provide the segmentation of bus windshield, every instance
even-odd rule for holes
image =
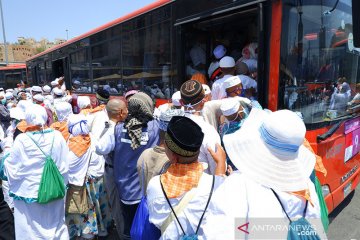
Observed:
[[[321,1],[326,3],[320,5],[320,1],[305,1],[294,0],[292,1],[285,1],[283,11],[283,20],[281,42],[279,101],[279,108],[285,108],[301,113],[304,121],[307,125],[324,123],[348,118],[360,110],[360,81],[358,72],[360,49],[354,48],[353,42],[352,31],[351,0],[329,1]]]

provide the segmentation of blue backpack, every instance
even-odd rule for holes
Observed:
[[[308,203],[308,199],[306,202],[305,207],[303,213],[303,217],[295,221],[292,221],[288,215],[276,192],[272,189],[271,189],[280,204],[290,223],[289,224],[287,239],[288,240],[320,240],[320,238],[315,231],[310,223],[305,219]]]

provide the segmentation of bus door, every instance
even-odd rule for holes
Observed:
[[[180,79],[180,84],[185,81],[192,78],[196,75],[195,79],[205,81],[210,87],[213,82],[211,78],[212,70],[209,66],[216,60],[213,54],[214,48],[219,45],[223,45],[226,49],[226,56],[231,56],[236,61],[243,57],[243,50],[251,45],[251,61],[248,62],[249,70],[248,74],[252,73],[260,79],[265,79],[266,71],[260,71],[258,76],[258,68],[264,69],[264,54],[267,48],[264,44],[265,34],[264,28],[268,27],[264,25],[266,13],[269,8],[269,3],[248,4],[245,6],[229,4],[229,7],[223,6],[221,13],[209,13],[209,11],[200,12],[197,16],[189,20],[177,20],[175,24],[177,38],[176,40],[178,57],[178,75]],[[266,87],[258,85],[260,91],[264,92]],[[264,102],[261,98],[259,102]],[[257,65],[260,60],[261,64]],[[260,98],[265,95],[261,94]]]
[[[68,63],[68,57],[63,57],[65,58],[58,59],[53,61],[52,63],[52,67],[53,77],[56,78],[63,76],[65,77],[65,84],[67,89],[71,89],[70,77]]]

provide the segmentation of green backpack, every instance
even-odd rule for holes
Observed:
[[[52,144],[50,152],[50,155],[45,154],[36,141],[31,137],[29,133],[26,133],[29,137],[35,144],[45,156],[45,163],[38,192],[38,197],[37,202],[41,204],[45,204],[58,199],[64,198],[66,192],[66,188],[65,186],[63,177],[57,167],[54,161],[51,156],[54,140],[55,136],[53,137]]]

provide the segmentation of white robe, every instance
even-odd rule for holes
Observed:
[[[227,178],[224,182],[217,190],[214,195],[207,221],[204,225],[204,231],[210,235],[214,239],[236,239],[253,239],[255,233],[251,230],[255,225],[262,221],[270,225],[275,223],[280,223],[284,226],[288,226],[289,222],[280,204],[271,189],[263,186],[251,180],[237,170]],[[306,213],[306,219],[316,226],[316,232],[320,235],[321,239],[326,239],[326,235],[324,232],[320,217],[320,210],[319,201],[316,193],[314,184],[309,180],[308,185],[313,206],[309,202]],[[305,201],[301,198],[289,193],[274,190],[278,195],[287,213],[292,220],[295,220],[302,217],[303,211],[305,207]],[[249,222],[248,234],[236,228]],[[278,239],[287,239],[287,231],[279,233],[283,236],[275,237]],[[265,232],[270,239],[274,232]]]
[[[16,239],[69,239],[67,228],[65,222],[65,213],[64,209],[65,203],[65,199],[60,199],[46,204],[28,203],[22,200],[14,200],[15,231]],[[41,178],[45,162],[45,158],[43,154],[26,133],[19,134],[14,142],[11,154],[5,161],[5,172],[8,178],[10,192],[18,196],[28,198],[37,198]],[[50,150],[53,138],[55,136],[51,155],[60,172],[64,178],[65,185],[68,181],[68,148],[65,141],[60,132],[53,130],[47,130],[43,133],[31,134],[32,137],[46,154],[50,154]]]
[[[209,197],[210,192],[213,179],[211,175],[203,173],[201,177],[197,188],[194,188],[189,191],[196,191],[194,196],[182,212],[177,216],[186,234],[194,234],[198,225],[201,215],[202,215]],[[171,210],[162,191],[160,183],[159,176],[155,176],[150,181],[147,188],[147,198],[149,213],[149,221],[160,229],[163,223],[167,218],[171,212]],[[165,231],[162,235],[160,239],[179,239],[179,237],[183,235],[182,231],[175,219],[173,222],[169,224]],[[204,232],[202,226],[207,222],[207,215],[210,210],[210,203],[198,231],[199,239],[207,239],[211,236]],[[178,204],[184,195],[177,198],[173,198],[169,199],[173,208]],[[222,181],[222,178],[216,176],[216,180],[214,186],[213,194]],[[210,202],[213,201],[211,197]],[[225,239],[224,237],[219,239]]]
[[[208,150],[209,146],[213,151],[216,151],[216,143],[221,144],[220,137],[218,133],[214,127],[205,121],[203,117],[187,113],[184,115],[194,121],[197,125],[201,127],[201,129],[204,134],[204,138],[202,144],[200,148],[200,153],[198,158],[199,162],[203,162],[207,164],[209,168],[204,172],[211,174],[215,174],[215,172],[216,164]]]

